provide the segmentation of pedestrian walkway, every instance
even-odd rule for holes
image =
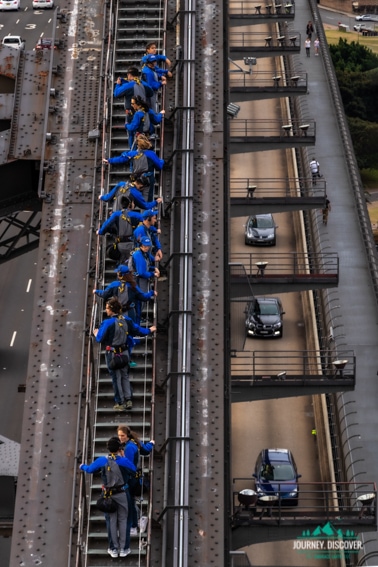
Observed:
[[[312,37],[311,57],[307,58],[304,48],[299,56],[304,68],[308,73],[309,94],[307,100],[310,117],[315,119],[317,132],[316,146],[308,151],[310,158],[315,157],[327,182],[327,194],[333,207],[326,227],[321,222],[321,214],[319,210],[318,229],[323,251],[327,249],[338,253],[340,261],[340,282],[338,290],[328,292],[330,307],[334,309],[337,325],[333,331],[336,344],[346,346],[354,350],[356,355],[356,392],[349,392],[339,398],[341,414],[346,416],[343,421],[344,437],[344,447],[348,479],[356,478],[360,481],[378,479],[378,460],[375,435],[378,425],[377,401],[378,397],[378,308],[368,264],[366,250],[356,206],[356,198],[350,178],[332,96],[329,86],[329,78],[325,71],[322,52],[325,46],[320,45],[320,57],[314,57],[313,41],[317,35],[317,22],[310,10],[310,3],[296,5],[295,27],[305,34],[307,20],[315,21],[315,32]],[[366,545],[364,553],[374,550],[374,542]]]

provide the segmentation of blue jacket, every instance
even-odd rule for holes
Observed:
[[[128,289],[129,295],[129,302],[130,304],[137,300],[145,302],[150,300],[154,295],[154,291],[152,290],[146,293],[142,292],[142,290],[137,286],[134,288],[132,288],[131,283],[126,283]],[[96,295],[102,298],[106,301],[112,297],[118,297],[118,290],[125,282],[118,280],[111,283],[103,290],[95,290]]]
[[[149,237],[151,240],[155,252],[156,254],[156,250],[161,250],[161,244],[158,237],[158,233],[156,227],[152,226],[148,228],[142,222],[134,231],[134,238],[136,246],[138,246],[141,238],[145,236]]]
[[[125,457],[129,459],[136,467],[138,467],[139,457],[139,452],[138,445],[132,440],[128,440],[125,445],[124,449],[124,453]],[[154,447],[153,443],[149,442],[145,444],[141,443],[140,446],[140,453],[145,456],[149,455],[152,451]]]
[[[122,78],[121,80],[121,84],[116,84],[114,90],[113,97],[117,98],[121,96],[124,96],[131,99],[134,95],[134,86],[139,83],[136,81],[128,81]],[[142,80],[140,83],[144,87],[147,99],[153,96],[153,92],[151,88],[148,83]]]
[[[125,123],[125,129],[129,132],[139,132],[137,131],[143,132],[143,124],[142,124],[145,114],[146,113],[142,110],[137,110],[134,114],[130,123]]]
[[[113,324],[117,321],[117,316],[113,316],[106,319],[102,322],[100,326],[97,334],[95,338],[97,342],[105,345],[106,346],[112,346],[113,341],[115,332],[115,325]],[[150,334],[150,330],[147,328],[141,327],[135,323],[127,316],[123,315],[123,317],[126,321],[128,325],[128,331],[129,335],[139,335],[146,336]],[[133,340],[129,342],[133,347]]]
[[[145,253],[138,249],[131,255],[133,265],[135,270],[135,275],[144,279],[151,279],[154,277],[155,269],[155,260],[150,252]]]
[[[144,198],[142,193],[133,185],[131,185],[130,188],[130,194],[134,200],[135,206],[145,210],[152,209],[153,209],[158,206],[158,202],[155,200],[148,202],[146,202]]]
[[[94,462],[89,465],[85,464],[80,464],[80,470],[85,472],[91,474],[101,469],[107,465],[108,461],[108,456],[102,456],[97,458]],[[117,455],[115,459],[116,463],[121,467],[128,469],[130,473],[136,472],[136,467],[133,462],[128,458]]]
[[[151,150],[143,150],[142,154],[143,153],[146,155],[148,163],[149,171],[156,169],[161,170],[164,165],[164,160],[159,158],[155,152]],[[124,151],[121,155],[108,159],[109,164],[119,164],[126,163],[132,160],[140,152],[135,150]]]
[[[105,235],[106,233],[117,234],[118,236],[119,217],[123,214],[130,218],[132,226],[136,228],[143,219],[141,214],[135,211],[128,210],[125,212],[124,210],[120,210],[114,212],[102,225],[98,231],[99,235]],[[112,197],[111,198],[111,192],[107,194],[108,198],[103,200],[109,201]],[[148,206],[147,209],[151,207]],[[140,193],[137,189],[138,193]]]
[[[137,110],[133,116],[131,123],[125,123],[125,129],[129,132],[143,132],[143,124],[142,124],[145,114],[144,110]],[[149,117],[152,124],[156,125],[161,123],[163,119],[163,115],[159,113],[155,113],[153,109],[149,109],[148,112]]]
[[[159,90],[162,86],[160,78],[168,73],[168,70],[166,70],[156,67],[152,69],[146,65],[142,69],[142,75],[144,79],[148,84],[155,92]]]

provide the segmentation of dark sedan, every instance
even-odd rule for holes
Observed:
[[[284,312],[280,298],[270,297],[254,297],[252,301],[247,304],[245,325],[246,329],[246,335],[249,337],[272,337],[281,338],[283,335],[283,318]]]
[[[274,246],[276,243],[276,228],[278,228],[275,224],[273,216],[270,214],[262,214],[258,215],[253,215],[248,218],[245,229],[245,245],[251,245]]]
[[[302,476],[297,473],[296,463],[292,454],[288,449],[263,449],[260,453],[257,459],[253,476],[255,479],[255,490],[259,496],[259,500],[263,503],[264,497],[277,497],[277,504],[280,500],[282,504],[296,506],[298,503],[299,490],[298,479]]]

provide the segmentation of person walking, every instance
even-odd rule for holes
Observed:
[[[151,252],[154,257],[156,262],[161,262],[163,255],[161,244],[159,238],[160,229],[156,228],[158,210],[147,210],[142,213],[142,223],[134,230],[134,234],[135,248],[139,247],[140,242],[143,237],[147,237],[151,239],[152,245]]]
[[[80,470],[86,473],[91,474],[101,470],[104,482],[103,489],[103,495],[112,499],[116,505],[116,511],[108,514],[108,531],[109,545],[108,552],[112,558],[125,557],[131,553],[130,546],[126,547],[127,541],[127,533],[128,501],[126,491],[124,474],[130,477],[134,477],[136,472],[136,467],[130,459],[120,454],[121,444],[117,437],[113,437],[108,440],[107,445],[108,455],[97,458],[93,463],[89,464],[81,463]],[[123,470],[122,475],[121,466]]]
[[[325,197],[326,199],[325,206],[322,210],[322,216],[323,224],[326,225],[327,225],[329,212],[331,212],[331,205],[330,201],[327,196],[326,194]]]
[[[140,467],[140,456],[149,456],[154,448],[155,441],[151,440],[147,443],[142,443],[139,438],[136,432],[132,431],[128,425],[119,425],[117,429],[117,434],[125,455],[127,458],[133,462],[137,470],[136,475],[129,480],[129,492],[131,497],[129,503],[129,517],[131,532],[132,535],[137,535],[138,523],[138,515],[135,503],[135,497],[140,496],[141,488],[141,482],[143,482],[143,477],[137,472]],[[143,533],[146,528],[146,519],[142,521],[143,516],[141,516],[139,524],[140,532]]]
[[[321,178],[322,176],[320,173],[320,166],[318,161],[314,158],[310,161],[310,169],[311,171],[313,184],[316,185],[316,180],[317,178]]]
[[[163,110],[158,113],[154,112],[149,106],[146,101],[139,96],[132,97],[131,102],[132,111],[130,116],[125,124],[125,129],[127,130],[129,138],[129,146],[132,150],[134,146],[134,140],[137,133],[142,133],[148,137],[153,129],[152,125],[156,125],[162,122],[166,110]]]
[[[172,73],[168,70],[159,68],[157,64],[159,60],[159,56],[153,53],[145,55],[144,64],[142,68],[142,76],[143,80],[147,83],[154,92],[154,94],[148,101],[150,105],[153,110],[157,111],[157,96],[162,87],[166,85],[167,81],[167,77],[172,77]]]
[[[106,309],[107,318],[102,322],[99,328],[94,329],[93,334],[98,342],[105,346],[105,355],[107,367],[112,380],[115,404],[113,409],[116,411],[128,411],[132,410],[132,394],[129,376],[129,348],[133,346],[132,335],[148,335],[156,331],[156,327],[152,326],[147,329],[136,324],[128,317],[122,316],[122,304],[115,298],[113,297],[106,302]],[[115,366],[119,361],[122,365]],[[120,355],[117,360],[117,355]]]
[[[142,58],[141,62],[143,65],[147,63],[147,59],[149,55],[153,55],[156,56],[156,59],[158,63],[163,62],[169,67],[171,66],[171,62],[169,58],[165,55],[160,55],[156,52],[158,51],[156,42],[152,41],[147,44],[145,54]],[[167,75],[172,78],[172,73],[171,73]]]
[[[109,158],[104,158],[103,162],[110,165],[113,164],[117,164],[130,163],[130,169],[133,174],[140,177],[143,174],[149,178],[149,185],[143,191],[143,196],[146,201],[152,201],[154,196],[155,174],[155,169],[161,171],[165,163],[163,159],[159,158],[155,152],[151,150],[152,144],[145,135],[140,134],[136,139],[137,150],[131,150],[123,152],[121,155]]]
[[[92,293],[106,301],[115,296],[122,305],[122,312],[133,320],[134,323],[139,324],[139,322],[136,317],[135,305],[137,301],[146,302],[157,296],[157,292],[153,290],[144,293],[137,285],[134,277],[127,266],[121,264],[114,270],[117,274],[118,279],[110,283],[105,289],[101,290],[95,289]]]
[[[132,108],[131,103],[132,97],[140,96],[143,100],[147,100],[154,95],[154,92],[146,82],[140,79],[140,71],[135,67],[131,67],[127,70],[126,79],[118,76],[113,95],[115,99],[124,95],[124,100],[125,112],[128,118],[132,113]]]
[[[133,232],[138,225],[142,222],[143,218],[141,214],[133,210],[135,205],[130,193],[128,197],[124,196],[127,193],[120,193],[115,202],[119,199],[123,208],[112,213],[110,217],[106,220],[97,231],[98,236],[102,236],[109,234],[113,236],[113,242],[107,248],[107,256],[111,259],[122,263],[127,261],[134,246],[134,239]],[[117,185],[115,189],[121,187],[120,191],[125,191],[122,186],[123,181]],[[111,197],[111,192],[106,195]]]
[[[315,56],[318,56],[319,54],[319,50],[320,42],[317,36],[314,41],[314,52]]]
[[[312,21],[308,21],[306,28],[306,32],[307,38],[311,40],[312,36],[313,32],[314,34],[314,29]]]
[[[310,57],[311,44],[311,40],[308,36],[305,40],[305,48],[307,57]]]

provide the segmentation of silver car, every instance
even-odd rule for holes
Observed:
[[[255,245],[272,246],[276,245],[276,231],[277,227],[271,214],[262,214],[258,215],[253,215],[248,218],[245,229],[245,245]]]

